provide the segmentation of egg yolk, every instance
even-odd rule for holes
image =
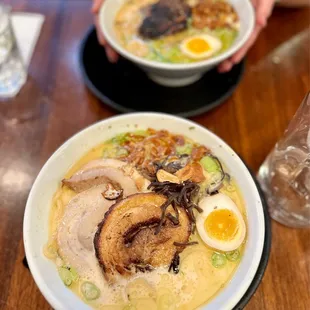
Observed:
[[[205,229],[209,236],[215,239],[226,241],[232,240],[238,230],[238,220],[235,214],[231,210],[225,209],[219,209],[215,210],[209,214],[205,221]]]
[[[187,44],[187,48],[192,52],[196,54],[204,53],[205,52],[210,50],[211,48],[207,41],[203,39],[199,38],[197,38],[190,40]]]

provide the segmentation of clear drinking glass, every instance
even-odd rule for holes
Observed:
[[[27,78],[27,73],[20,54],[17,46],[16,41],[12,27],[11,22],[10,15],[11,11],[10,7],[0,3],[0,100],[4,98],[10,98],[15,96],[19,91],[24,84]]]
[[[282,224],[292,227],[310,227],[310,94],[308,94],[299,108],[284,135],[276,145],[260,168],[258,175],[258,179],[266,196],[271,217]]]
[[[22,123],[30,122],[41,117],[48,106],[49,101],[37,82],[27,71],[20,54],[12,27],[11,20],[11,11],[10,7],[0,3],[0,128],[9,126],[11,128]]]

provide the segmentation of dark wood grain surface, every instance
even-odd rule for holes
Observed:
[[[0,117],[0,309],[35,309],[42,310],[50,308],[36,286],[29,271],[23,266],[24,251],[22,237],[22,225],[25,203],[32,184],[41,167],[51,154],[67,139],[79,130],[92,123],[117,113],[101,103],[84,87],[78,64],[78,50],[81,38],[92,22],[92,17],[89,12],[90,0],[3,0],[12,5],[15,11],[39,12],[45,15],[46,19],[30,68],[30,73],[36,81],[48,100],[32,120],[24,122],[6,122]],[[310,13],[308,9],[276,9],[268,25],[249,54],[246,72],[241,84],[231,98],[218,108],[193,120],[212,130],[234,148],[246,161],[251,168],[256,171],[287,125],[309,88],[309,49],[310,43],[309,23]],[[246,309],[310,309],[310,231],[290,229],[272,222],[273,235],[270,261],[261,285],[248,305]]]

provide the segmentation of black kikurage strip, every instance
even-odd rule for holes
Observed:
[[[169,199],[161,206],[162,212],[161,219],[159,224],[156,229],[155,234],[158,234],[162,227],[164,223],[166,217],[172,221],[172,223],[177,223],[177,219],[179,222],[179,214],[177,209],[177,205],[178,206],[184,209],[191,223],[192,233],[195,228],[196,219],[193,211],[194,207],[198,212],[202,212],[202,209],[195,205],[192,201],[194,197],[200,189],[198,184],[190,181],[186,181],[183,183],[179,184],[168,182],[160,182],[156,181],[151,183],[148,188],[157,193],[165,195]],[[171,203],[176,215],[175,217],[170,213],[166,214],[167,208]]]
[[[161,206],[162,212],[162,213],[161,217],[160,222],[156,228],[155,233],[156,236],[160,231],[164,222],[165,218],[166,210],[168,208],[172,201],[171,197],[170,199],[169,199]]]
[[[174,242],[174,244],[175,246],[184,247],[193,245],[197,245],[199,243],[196,241],[192,241],[194,242],[190,242],[184,243]]]

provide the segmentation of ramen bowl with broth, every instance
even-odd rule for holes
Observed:
[[[56,309],[182,309],[232,309],[243,296],[253,279],[261,258],[264,240],[264,221],[262,203],[253,179],[243,163],[229,146],[209,131],[194,123],[177,117],[154,113],[136,113],[116,117],[97,123],[75,135],[56,151],[41,170],[29,195],[24,218],[24,241],[27,258],[31,272],[39,288],[52,307]]]
[[[99,14],[100,25],[103,33],[108,42],[120,55],[133,62],[144,70],[152,80],[165,86],[175,87],[188,85],[196,81],[207,71],[229,57],[241,47],[249,37],[254,27],[254,12],[249,0],[204,0],[200,1],[189,0],[105,0]]]

